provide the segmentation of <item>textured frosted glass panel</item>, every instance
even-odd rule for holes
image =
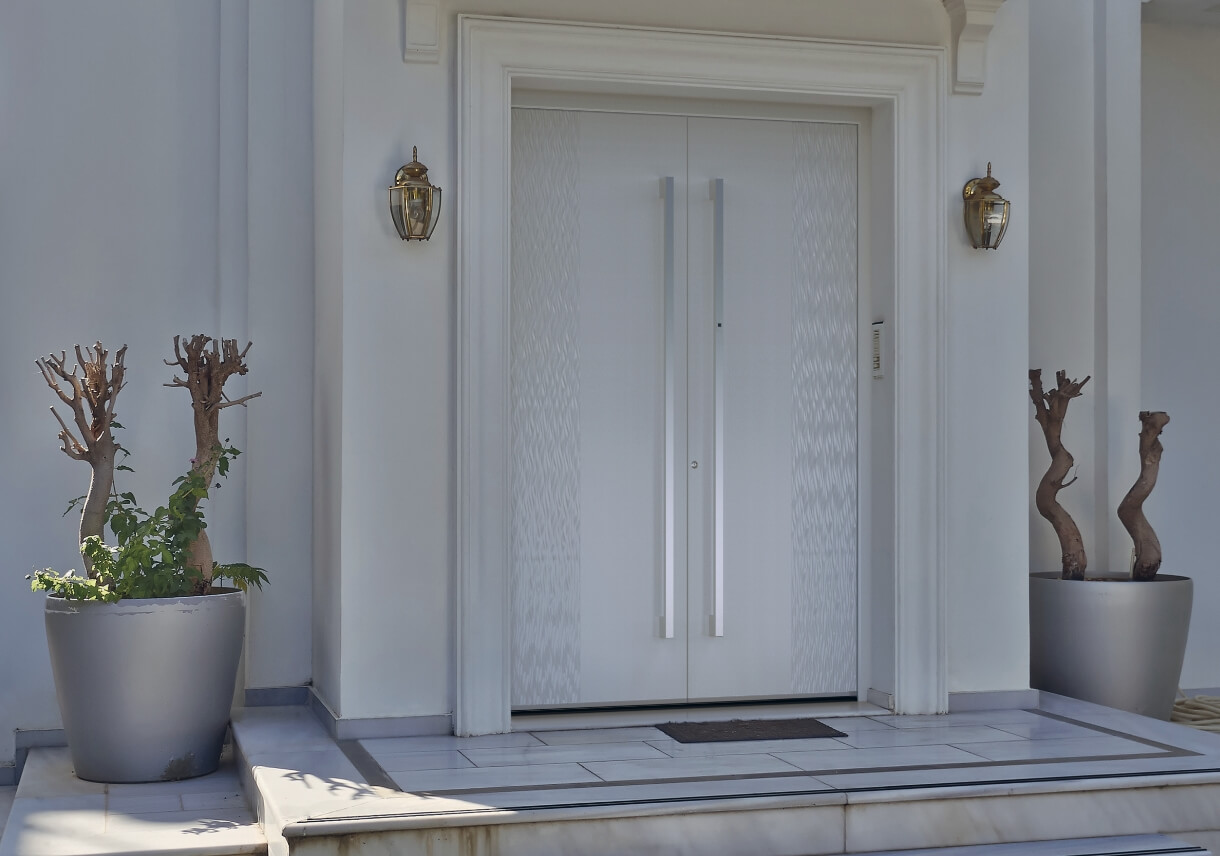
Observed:
[[[578,132],[575,114],[555,111],[514,110],[512,130],[511,456],[512,630],[512,701],[516,707],[570,703],[580,698],[580,562],[581,528],[580,487],[579,261]]]
[[[792,604],[794,693],[854,692],[856,688],[857,598],[857,248],[856,125],[795,124],[793,342],[793,451],[792,514],[793,548]]]

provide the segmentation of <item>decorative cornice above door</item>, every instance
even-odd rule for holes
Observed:
[[[417,62],[438,63],[440,54],[440,44],[443,19],[439,10],[439,4],[433,0],[401,0],[403,58],[404,62]]]
[[[952,28],[951,46],[953,57],[953,93],[981,95],[985,81],[987,43],[998,11],[1004,0],[942,0],[950,16]]]

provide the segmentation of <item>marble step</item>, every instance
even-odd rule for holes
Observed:
[[[1167,856],[1171,854],[1192,854],[1196,856],[1210,856],[1211,851],[1204,847],[1164,835],[1136,835],[997,844],[894,851],[876,851],[854,856]]]
[[[824,854],[940,853],[961,856],[1088,856],[1220,852],[1220,737],[1121,713],[1052,698],[1043,712],[1019,710],[902,718],[885,716],[839,723],[851,736],[841,745],[787,752],[768,744],[699,754],[669,745],[642,725],[466,737],[440,736],[336,741],[308,708],[247,708],[234,713],[233,727],[242,781],[267,835],[269,856],[328,856],[356,852],[364,856],[614,856],[649,852],[678,856],[805,856]],[[1006,742],[997,743],[987,729],[1007,730]]]

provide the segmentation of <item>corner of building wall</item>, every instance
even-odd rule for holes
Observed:
[[[319,2],[314,5],[313,98],[314,175],[314,315],[313,486],[313,559],[312,672],[316,693],[337,707],[341,706],[341,561],[343,370],[343,221],[342,217],[344,90],[344,8],[342,3]]]

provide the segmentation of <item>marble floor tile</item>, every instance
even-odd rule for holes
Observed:
[[[830,727],[849,734],[867,730],[887,730],[895,727],[891,724],[881,721],[874,717],[864,716],[818,717],[820,721]]]
[[[821,751],[847,748],[848,744],[843,739],[827,738],[712,742],[702,743],[682,743],[667,737],[662,740],[651,740],[647,743],[672,757],[699,757],[719,755],[748,754],[765,754],[786,751]],[[886,731],[896,731],[887,727]]]
[[[983,742],[961,743],[960,748],[989,760],[1004,761],[1043,759],[1071,759],[1075,758],[1092,759],[1101,756],[1143,754],[1163,755],[1164,751],[1138,742],[1112,736],[1097,736],[1084,738],[1066,738],[1035,740],[1019,740],[989,743]]]
[[[989,726],[998,730],[1007,732],[1031,740],[1077,737],[1088,738],[1102,736],[1103,733],[1083,725],[1079,725],[1050,718],[1043,718],[1037,722],[1007,723],[999,723]]]
[[[1033,711],[1013,709],[1006,710],[970,711],[957,713],[918,715],[881,715],[869,717],[874,720],[900,729],[967,725],[997,725],[1001,723],[1012,723],[1044,721],[1048,719]]]
[[[865,731],[839,738],[839,742],[861,749],[923,745],[945,745],[978,742],[998,742],[1003,741],[1026,742],[1022,737],[986,726],[948,726],[905,729],[893,729],[889,731]]]
[[[52,747],[29,752],[16,794],[17,798],[59,797],[74,796],[105,795],[107,785],[78,779],[74,774],[69,750],[65,747]]]
[[[530,732],[537,740],[549,745],[564,745],[586,743],[616,743],[632,741],[643,741],[668,739],[664,733],[651,726],[635,726],[619,728],[597,728],[570,730],[548,731],[537,730]]]
[[[191,811],[204,811],[249,808],[243,795],[239,789],[231,792],[221,793],[187,793],[181,794],[181,802],[184,810]]]
[[[441,735],[394,738],[366,738],[358,741],[374,757],[380,754],[403,754],[415,752],[428,752],[449,750],[458,751],[465,749],[537,746],[544,745],[542,741],[528,733],[522,732],[488,735],[473,737],[460,737]]]
[[[4,827],[12,807],[16,791],[16,786],[2,786],[0,789],[0,835],[2,835]]]
[[[465,755],[455,750],[405,753],[389,753],[379,752],[372,756],[378,765],[386,772],[395,772],[412,770],[453,769],[476,766]]]
[[[282,707],[259,707],[238,709],[233,712],[233,724],[240,727],[243,749],[256,752],[282,748],[301,749],[311,747],[323,747],[333,743],[331,736],[308,707],[301,706],[286,706]]]
[[[106,814],[104,808],[104,794],[57,798],[22,798],[19,794],[14,802],[0,842],[0,856],[72,856],[79,853],[98,853],[97,842],[104,835],[106,827]]]
[[[182,798],[179,794],[153,794],[138,796],[118,796],[108,795],[106,803],[106,809],[108,813],[138,814],[164,812],[179,812],[183,810]]]
[[[813,772],[875,768],[884,769],[898,767],[932,765],[951,763],[979,763],[981,758],[960,749],[943,745],[917,745],[881,748],[851,749],[831,751],[785,753],[774,753],[777,757],[800,769]]]
[[[487,748],[465,749],[461,753],[478,767],[513,766],[610,761],[625,761],[641,759],[656,759],[668,757],[662,751],[644,742],[636,741],[619,743],[585,743],[561,745],[548,745],[513,748]]]
[[[441,791],[484,790],[597,781],[598,777],[579,764],[546,764],[530,766],[504,767],[477,767],[449,770],[405,771],[394,773],[390,776],[402,790],[409,793]]]
[[[774,755],[757,754],[680,758],[665,758],[661,760],[617,761],[585,763],[585,767],[605,781],[633,781],[664,780],[703,777],[723,777],[784,772],[794,772],[798,768],[781,760]],[[824,753],[813,752],[804,754],[815,755]]]
[[[265,839],[256,821],[248,811],[227,810],[225,811],[158,813],[152,814],[108,815],[104,841],[107,853],[160,853],[171,854],[179,850],[195,850],[204,847],[213,852],[256,853],[265,848]]]

